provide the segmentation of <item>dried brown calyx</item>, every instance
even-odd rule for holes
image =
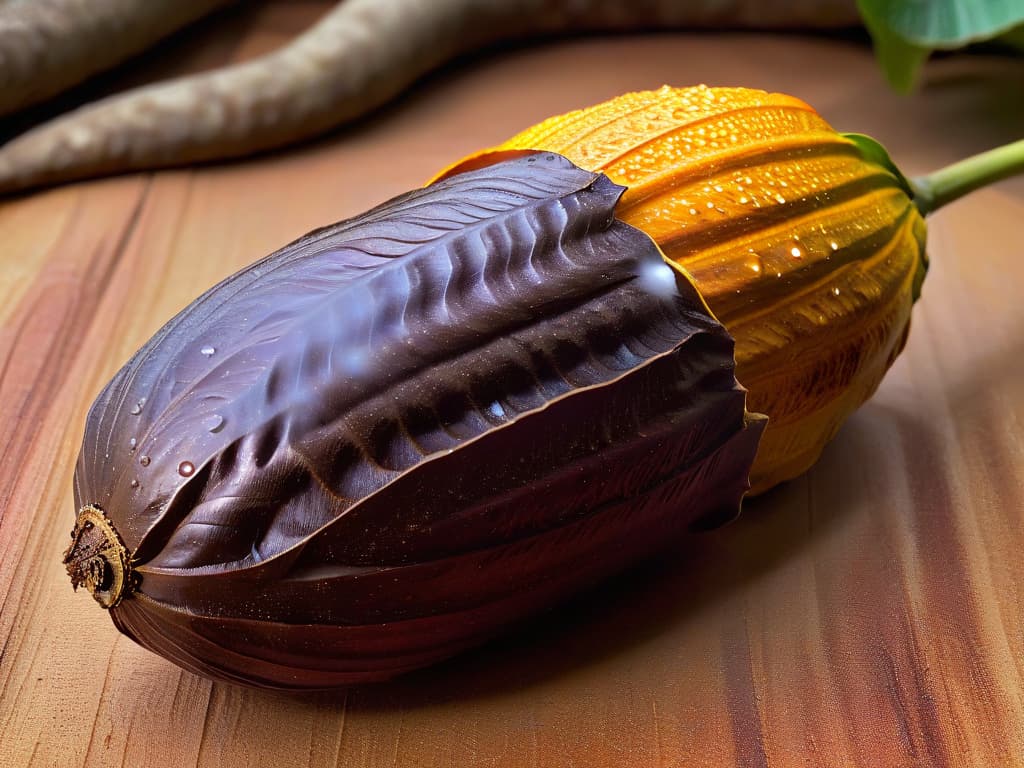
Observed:
[[[79,512],[74,529],[71,534],[72,542],[64,554],[63,561],[75,591],[80,586],[84,585],[96,601],[104,608],[108,609],[116,605],[133,587],[131,556],[111,522],[100,508],[92,505],[86,505]]]

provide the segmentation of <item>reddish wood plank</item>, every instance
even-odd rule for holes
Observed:
[[[415,185],[464,152],[494,142],[547,115],[662,82],[745,85],[793,92],[818,107],[838,128],[875,134],[909,172],[918,172],[1014,138],[1024,122],[1024,64],[984,57],[933,62],[925,90],[906,99],[886,91],[866,48],[839,40],[748,35],[662,35],[572,41],[484,57],[428,80],[396,106],[355,128],[304,148],[243,163],[82,184],[0,203],[0,366],[0,600],[0,765],[555,766],[1024,765],[1024,575],[1019,554],[1024,543],[1024,307],[1019,223],[1024,215],[1024,183],[1008,182],[943,211],[931,221],[931,269],[906,351],[874,398],[851,420],[810,474],[748,505],[740,522],[684,543],[669,555],[486,648],[391,684],[335,694],[288,696],[237,689],[196,679],[123,639],[87,596],[72,594],[59,561],[73,517],[70,482],[86,409],[101,385],[156,328],[208,285],[310,228],[344,217]],[[205,63],[261,50],[305,22],[260,17]]]

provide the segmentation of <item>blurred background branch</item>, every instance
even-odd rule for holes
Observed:
[[[0,135],[0,194],[90,177],[243,156],[314,137],[360,117],[390,101],[425,74],[458,57],[505,43],[576,34],[675,29],[731,29],[829,32],[857,30],[862,22],[870,33],[882,68],[895,89],[910,90],[928,54],[992,40],[1011,49],[1024,41],[1024,3],[1019,0],[935,0],[925,3],[908,0],[804,0],[770,4],[755,0],[695,0],[683,3],[666,0],[639,0],[626,4],[611,0],[346,0],[326,9],[311,27],[294,31],[280,47],[232,65],[184,72],[168,81],[133,83],[129,62],[188,25],[216,26],[216,11],[233,0],[0,0],[0,115],[6,114]],[[128,69],[128,89],[104,93],[102,72]]]

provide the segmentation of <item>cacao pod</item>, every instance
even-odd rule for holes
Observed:
[[[84,584],[125,634],[188,669],[218,679],[277,688],[323,688],[383,678],[442,659],[652,552],[677,533],[718,523],[736,514],[764,421],[747,413],[734,373],[734,344],[682,272],[668,264],[649,237],[613,216],[622,188],[549,153],[491,166],[395,199],[361,216],[312,233],[217,285],[172,319],[115,375],[90,410],[74,479],[78,519],[64,560],[75,587]]]
[[[441,173],[441,178],[527,150],[554,151],[627,187],[615,214],[652,236],[669,258],[689,272],[708,305],[736,340],[737,378],[749,390],[748,407],[770,417],[751,476],[753,494],[808,470],[847,417],[873,393],[906,341],[911,312],[926,270],[925,224],[900,173],[865,149],[865,143],[838,133],[806,103],[790,96],[740,88],[665,88],[626,94],[603,103],[546,120],[494,148],[473,155]]]

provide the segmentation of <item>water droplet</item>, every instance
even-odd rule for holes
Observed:
[[[834,251],[838,250],[838,243],[834,241],[833,240],[830,244],[831,249]]]
[[[494,401],[489,408],[490,413],[496,418],[501,419],[505,418],[505,411],[499,401]]]
[[[709,201],[706,205],[706,206],[708,209],[712,209],[715,207],[714,203]]]
[[[202,355],[206,357],[210,357],[215,354],[216,350],[214,346],[208,345],[203,347],[200,351]]]
[[[786,198],[781,195],[776,195],[775,198],[778,203],[782,204],[786,203]]]
[[[841,292],[839,288],[833,288],[832,291],[833,295],[838,296],[839,296]]]
[[[134,479],[130,481],[130,487],[133,488],[138,488],[139,486],[139,481],[136,479]]]
[[[184,461],[179,464],[178,468],[178,472],[181,476],[185,477],[189,477],[194,473],[195,469],[194,465],[188,461]]]
[[[144,402],[140,401],[134,404],[130,410],[130,414],[136,416],[140,415],[141,413],[143,403]]]
[[[697,209],[691,207],[688,212],[692,215],[697,215],[698,212]]]
[[[216,433],[222,430],[226,420],[218,414],[212,414],[204,419],[203,424],[208,431],[212,433]]]
[[[145,467],[150,465],[152,459],[148,455],[144,455],[140,457],[140,464]]]
[[[742,195],[739,199],[739,203],[742,204],[747,204],[749,201],[747,197]]]
[[[790,253],[795,258],[801,258],[803,254],[799,247],[792,247]]]
[[[130,451],[134,451],[135,450],[137,446],[137,442],[136,438],[132,437],[129,441],[129,447]]]

